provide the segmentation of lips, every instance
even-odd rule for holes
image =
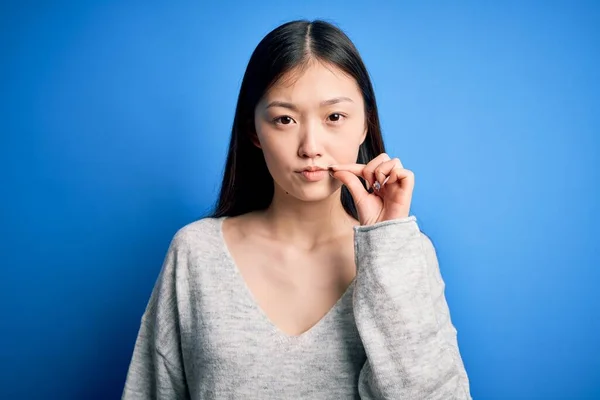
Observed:
[[[320,181],[324,179],[328,176],[328,169],[323,167],[317,166],[310,166],[298,171],[297,171],[303,178],[305,180],[309,182],[315,182]]]
[[[310,172],[323,171],[327,171],[328,169],[324,167],[316,166],[308,166],[310,167],[306,167],[303,169],[296,172]]]

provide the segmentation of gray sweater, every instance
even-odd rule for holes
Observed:
[[[469,381],[459,352],[456,330],[451,321],[435,251],[429,238],[420,232],[415,216],[355,228],[354,240],[357,275],[347,290],[332,309],[313,327],[299,336],[288,336],[272,324],[253,299],[223,240],[222,231],[223,218],[206,218],[189,224],[178,231],[174,237],[142,318],[123,393],[123,399],[438,399],[470,399]]]

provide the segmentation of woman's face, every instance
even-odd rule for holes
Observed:
[[[367,130],[364,108],[364,100],[355,80],[336,67],[318,62],[311,62],[308,67],[300,71],[291,71],[276,83],[265,95],[255,109],[255,126],[257,134],[256,143],[263,151],[267,166],[274,180],[276,193],[282,190],[301,200],[308,201],[322,200],[330,195],[342,185],[324,170],[329,164],[356,163],[359,148],[366,136]],[[307,173],[307,168],[317,170]]]

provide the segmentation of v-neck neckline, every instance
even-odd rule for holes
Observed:
[[[271,332],[281,343],[300,342],[310,340],[319,335],[325,325],[340,312],[348,297],[352,295],[355,285],[356,275],[352,280],[344,292],[335,303],[318,321],[305,331],[297,335],[293,335],[285,332],[275,324],[265,311],[259,304],[254,294],[248,285],[241,272],[225,240],[223,232],[223,223],[228,217],[224,216],[217,219],[217,228],[221,245],[221,249],[227,265],[234,276],[235,283],[238,287],[258,318]]]

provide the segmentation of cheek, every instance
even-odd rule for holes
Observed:
[[[272,173],[284,169],[285,164],[287,164],[286,160],[289,160],[290,156],[288,153],[290,148],[284,144],[281,140],[273,140],[273,138],[259,136],[262,152],[268,167]]]
[[[332,154],[333,162],[337,164],[349,164],[356,163],[358,156],[358,148],[354,149],[355,148],[344,151],[343,149],[339,149],[334,153]]]
[[[337,140],[331,143],[328,147],[328,152],[330,156],[331,156],[335,163],[343,164],[350,163],[355,163],[357,159],[359,150],[361,143],[360,138],[352,138],[345,140]]]

